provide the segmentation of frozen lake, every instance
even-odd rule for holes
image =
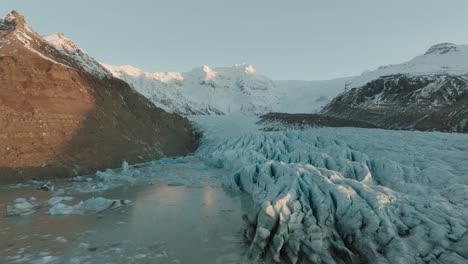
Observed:
[[[56,189],[63,187],[67,196],[72,196],[73,200],[66,203],[72,205],[92,197],[104,197],[108,199],[131,199],[131,204],[96,214],[52,216],[47,213],[51,206],[45,206],[29,216],[0,217],[0,263],[236,263],[243,262],[243,255],[246,249],[241,234],[243,228],[242,215],[252,207],[251,197],[238,193],[232,193],[215,183],[227,171],[209,167],[196,160],[188,162],[169,164],[162,163],[139,169],[142,175],[143,181],[132,184],[125,184],[99,192],[84,193],[73,191],[78,187],[86,187],[88,183],[56,183]],[[36,197],[36,204],[44,204],[55,193],[38,190],[33,186],[0,188],[0,207],[3,214],[7,205],[19,197]],[[178,173],[171,178],[181,178],[177,183],[165,181],[164,176],[170,177],[174,173]],[[209,182],[212,184],[191,184],[199,177],[201,182]]]

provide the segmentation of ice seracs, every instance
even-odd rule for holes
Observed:
[[[245,219],[248,225],[245,235],[250,243],[249,255],[253,258],[270,257],[277,262],[304,263],[467,263],[468,251],[465,246],[468,241],[468,222],[466,205],[468,201],[467,184],[465,173],[468,169],[465,157],[467,135],[457,134],[387,131],[374,129],[329,128],[309,129],[302,131],[257,132],[245,133],[235,136],[236,131],[229,131],[225,137],[214,136],[234,128],[229,117],[224,118],[224,123],[208,117],[196,119],[207,136],[197,155],[219,166],[232,169],[232,174],[225,177],[225,185],[251,194],[257,204],[254,213]],[[226,125],[231,129],[221,129]]]

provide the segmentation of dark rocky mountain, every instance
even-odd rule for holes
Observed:
[[[432,130],[448,132],[468,132],[468,46],[443,43],[430,47],[427,52],[408,61],[400,64],[382,66],[375,70],[366,72],[347,83],[347,90],[336,97],[320,111],[323,115],[367,122],[383,128],[431,131]]]
[[[397,75],[384,76],[370,82],[361,87],[353,88],[339,95],[321,110],[323,115],[367,122],[384,128],[432,131],[459,132],[468,133],[468,75],[433,74],[416,76],[408,74],[395,74]]]
[[[91,57],[75,46],[61,41],[61,35],[46,40],[40,36],[27,25],[23,16],[13,11],[0,21],[0,183],[6,183],[27,180],[70,176],[91,173],[110,167],[118,167],[125,160],[131,163],[142,162],[166,156],[183,155],[192,151],[196,145],[196,139],[192,133],[192,128],[187,119],[177,114],[168,113],[156,107],[147,99],[132,89],[123,81],[115,78]]]

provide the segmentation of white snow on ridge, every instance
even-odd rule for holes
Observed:
[[[250,217],[252,228],[246,235],[251,242],[249,254],[258,258],[265,252],[278,261],[281,251],[291,263],[296,263],[300,254],[313,263],[337,263],[337,256],[345,263],[357,263],[361,261],[372,263],[406,263],[410,260],[415,263],[431,262],[450,263],[466,263],[468,259],[468,173],[468,166],[466,162],[468,135],[440,133],[389,131],[375,129],[337,128],[319,128],[297,131],[243,133],[239,136],[217,136],[216,133],[224,133],[220,127],[229,122],[232,117],[226,117],[224,121],[198,117],[199,126],[207,128],[205,132],[208,136],[196,154],[219,166],[232,169],[232,174],[225,178],[225,185],[250,193],[257,203],[255,215]],[[210,127],[218,130],[210,131]]]
[[[322,81],[274,81],[262,75],[257,74],[251,64],[241,64],[230,67],[211,68],[205,65],[186,73],[174,72],[145,72],[132,66],[115,66],[103,64],[114,76],[128,82],[133,88],[148,98],[157,106],[171,112],[176,112],[187,115],[200,114],[263,114],[269,112],[310,113],[317,112],[334,97],[344,90],[345,82],[351,78]]]
[[[26,22],[24,18],[16,12],[12,11],[5,18],[0,20],[0,30],[6,31],[9,34],[11,34],[12,38],[0,44],[0,48],[6,47],[12,43],[10,42],[17,42],[22,45],[31,52],[39,56],[56,64],[59,64],[65,67],[78,67],[83,70],[100,78],[111,77],[111,73],[109,72],[90,56],[82,50],[62,33],[53,34],[45,37],[42,37],[33,30]],[[56,58],[56,52],[52,52],[51,47],[52,45],[57,51],[63,55],[63,58]],[[49,45],[44,45],[48,43]]]
[[[148,73],[131,66],[115,66],[102,64],[116,77],[128,82],[133,88],[148,98],[156,105],[168,111],[184,114],[202,114],[263,113],[271,111],[271,106],[275,100],[275,95],[269,91],[275,86],[272,81],[261,75],[256,74],[251,65],[241,64],[230,67],[211,68],[206,65],[185,73],[173,72],[160,72]]]
[[[176,112],[187,115],[200,114],[263,114],[269,112],[302,113],[313,113],[318,112],[337,95],[350,88],[361,87],[369,82],[384,76],[400,74],[423,76],[442,74],[457,75],[468,75],[468,45],[458,45],[447,43],[433,45],[425,54],[418,56],[411,60],[400,64],[382,66],[373,71],[367,71],[359,76],[320,81],[274,81],[264,76],[257,74],[251,65],[244,64],[231,67],[211,68],[205,65],[187,73],[173,72],[157,72],[153,73],[145,72],[132,66],[115,66],[103,64],[115,77],[125,80],[135,89],[147,97],[156,105],[170,112]]]
[[[443,43],[434,45],[424,54],[416,57],[404,63],[384,66],[381,66],[375,70],[371,71],[367,71],[350,81],[349,88],[360,87],[371,81],[383,76],[398,74],[421,75],[443,74],[460,75],[468,73],[468,45],[457,45],[449,43]]]
[[[101,64],[96,61],[82,50],[73,42],[69,39],[62,33],[57,33],[43,37],[47,42],[53,46],[59,51],[79,65],[81,68],[87,72],[100,77],[110,77],[111,73],[101,66]]]
[[[102,64],[116,77],[128,82],[133,88],[148,98],[156,105],[168,111],[184,114],[209,114],[264,113],[272,110],[271,106],[276,99],[274,94],[270,92],[274,87],[274,83],[264,76],[256,74],[251,65],[241,64],[230,67],[211,68],[205,65],[186,73],[172,72],[160,73],[162,72],[148,73],[131,66],[115,66]]]

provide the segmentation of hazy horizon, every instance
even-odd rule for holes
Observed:
[[[335,1],[320,2],[312,1],[250,1],[242,0],[225,2],[212,0],[190,1],[121,1],[117,3],[108,0],[98,1],[85,0],[78,2],[52,0],[36,1],[21,1],[5,0],[0,9],[2,17],[13,9],[24,15],[31,26],[42,35],[63,32],[89,54],[101,62],[116,65],[132,65],[146,71],[187,71],[204,64],[214,67],[227,66],[242,63],[251,63],[258,72],[276,80],[323,80],[358,75],[367,70],[372,70],[381,65],[400,63],[423,53],[432,45],[443,42],[461,44],[468,43],[468,35],[460,34],[468,23],[468,17],[464,14],[468,7],[468,1],[455,0],[450,3],[432,0],[377,2],[369,0],[361,0],[349,2]]]

